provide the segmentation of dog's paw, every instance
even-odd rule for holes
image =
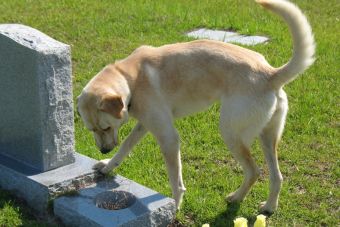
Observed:
[[[277,208],[277,206],[275,205],[273,206],[269,204],[265,201],[263,202],[261,202],[259,206],[259,212],[262,214],[268,215],[272,215],[275,211]]]
[[[92,169],[102,173],[105,174],[106,174],[111,171],[110,170],[108,167],[108,164],[110,160],[111,159],[104,159],[102,160],[101,160],[94,165],[93,165]]]

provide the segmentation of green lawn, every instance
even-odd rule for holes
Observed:
[[[139,46],[145,44],[157,46],[164,44],[190,40],[183,33],[196,28],[204,27],[236,30],[244,34],[254,34],[270,36],[268,44],[249,47],[265,55],[269,62],[275,66],[280,66],[291,57],[291,38],[284,23],[277,17],[264,10],[252,0],[130,0],[98,1],[74,0],[1,0],[0,5],[0,23],[21,23],[38,29],[58,40],[71,45],[72,49],[74,97],[78,95],[87,82],[106,64],[125,57]],[[296,0],[309,19],[314,31],[317,44],[317,59],[314,65],[299,78],[285,88],[289,98],[290,106],[285,132],[279,147],[279,158],[284,181],[278,211],[269,218],[269,225],[274,226],[336,226],[340,224],[340,186],[339,123],[340,21],[340,2],[336,0]],[[242,180],[242,172],[223,143],[218,131],[219,107],[218,102],[207,111],[194,116],[178,120],[176,124],[181,136],[181,143],[184,177],[187,190],[181,211],[177,214],[177,218],[184,226],[199,226],[204,223],[209,223],[213,226],[229,226],[235,217],[242,216],[254,220],[259,202],[264,201],[268,193],[268,173],[258,142],[253,145],[253,153],[263,173],[244,202],[239,205],[228,205],[224,200],[225,196],[239,186]],[[152,136],[148,135],[134,150],[131,156],[115,172],[169,196],[171,194],[163,161],[158,147]],[[29,210],[6,192],[0,190],[0,226],[37,225],[44,225],[44,222],[33,220]],[[77,151],[93,158],[100,159],[111,157],[114,152],[103,156],[95,146],[93,139],[76,114],[75,121]],[[126,136],[136,122],[132,121],[122,128],[120,135],[121,140]]]

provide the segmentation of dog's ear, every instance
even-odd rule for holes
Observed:
[[[120,96],[112,95],[105,95],[100,102],[99,107],[100,110],[110,114],[119,119],[123,118],[122,117],[122,110],[124,106],[122,99]]]

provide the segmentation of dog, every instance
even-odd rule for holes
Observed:
[[[221,102],[221,109],[219,126],[222,137],[232,154],[242,167],[244,174],[244,179],[240,187],[226,197],[229,202],[239,202],[243,200],[261,173],[250,153],[250,147],[254,139],[259,135],[269,170],[270,192],[267,201],[261,203],[259,207],[261,213],[272,213],[277,209],[279,194],[283,180],[279,167],[277,155],[277,147],[283,131],[288,108],[287,96],[282,88],[310,66],[314,61],[315,44],[311,28],[305,16],[296,5],[285,0],[255,0],[261,5],[282,17],[288,25],[293,39],[293,55],[288,63],[278,68],[272,67],[261,54],[236,45],[216,41],[202,40],[165,45],[160,47],[142,46],[124,59],[108,65],[87,84],[77,100],[78,111],[87,129],[93,132],[96,144],[103,154],[110,152],[118,143],[118,129],[132,115],[138,122],[112,159],[101,160],[92,167],[105,175],[118,166],[131,150],[143,137],[148,132],[152,133],[160,146],[166,165],[176,207],[179,209],[186,188],[183,184],[179,134],[173,125],[175,119],[203,110],[218,100]]]

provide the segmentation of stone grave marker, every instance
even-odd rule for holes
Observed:
[[[66,225],[79,226],[167,226],[175,216],[175,201],[119,175],[112,178],[100,179],[91,168],[97,161],[74,152],[74,131],[70,46],[57,41],[35,29],[23,25],[13,24],[0,24],[0,188],[13,191],[17,196],[24,198],[31,207],[36,210],[39,215],[44,216],[48,214],[48,204],[54,199],[54,214],[62,220]],[[58,196],[74,190],[79,191],[73,197],[61,196],[55,199]]]
[[[96,162],[89,158],[76,153],[74,149],[74,130],[70,46],[57,41],[35,29],[20,24],[0,24],[0,187],[13,191],[23,198],[35,209],[40,213],[45,213],[49,200],[66,191],[79,188],[86,184],[92,183],[95,176],[90,167]]]
[[[28,166],[41,171],[46,171],[75,162],[74,151],[73,102],[72,91],[70,47],[53,39],[38,31],[25,26],[8,24],[10,25],[0,25],[0,140],[0,154],[17,160]]]

